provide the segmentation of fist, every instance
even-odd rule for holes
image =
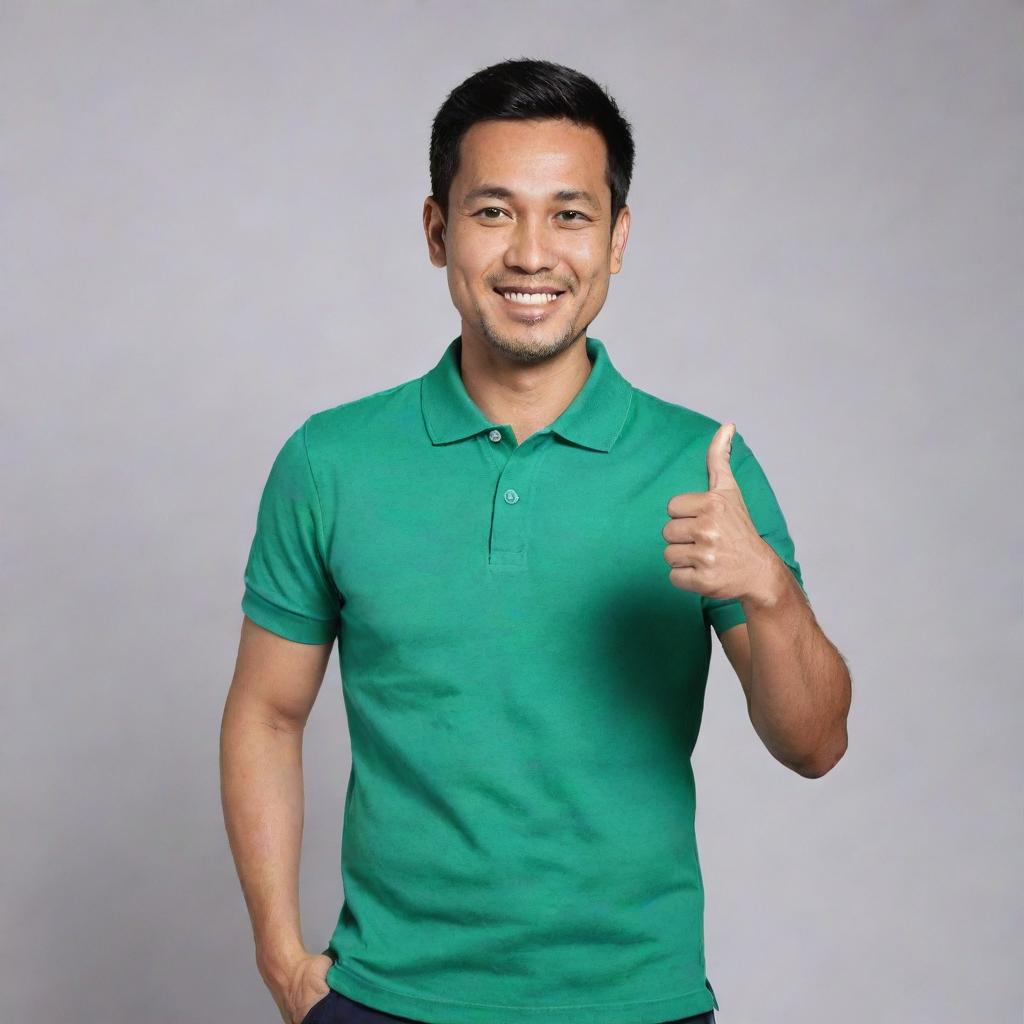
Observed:
[[[702,492],[676,494],[669,500],[667,508],[669,519],[662,532],[667,545],[664,551],[665,560],[670,565],[669,578],[675,587],[711,598],[749,598],[766,589],[772,579],[774,551],[759,535],[752,521],[730,466],[731,445],[736,429],[734,422],[720,425],[706,451],[709,489]]]

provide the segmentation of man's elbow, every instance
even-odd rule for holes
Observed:
[[[848,737],[844,728],[841,735],[833,742],[823,747],[816,753],[798,761],[786,762],[787,766],[804,778],[813,779],[821,778],[834,768],[845,754],[848,746]]]

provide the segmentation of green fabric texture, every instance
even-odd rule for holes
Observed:
[[[633,388],[615,369],[602,340],[586,338],[591,373],[571,404],[554,422],[517,445],[510,424],[491,423],[467,394],[460,375],[461,335],[424,376],[311,415],[283,444],[265,484],[244,579],[243,611],[253,622],[292,641],[337,644],[352,756],[341,842],[342,907],[327,947],[334,962],[326,978],[334,989],[382,1011],[437,1024],[654,1024],[719,1008],[705,970],[703,886],[695,833],[696,794],[690,758],[700,730],[712,637],[745,620],[739,599],[709,600],[671,585],[662,532],[672,495],[708,489],[706,452],[719,421]],[[758,460],[737,432],[730,462],[757,530],[804,585],[785,520]]]

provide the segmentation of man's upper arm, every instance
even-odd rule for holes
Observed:
[[[264,719],[269,724],[297,728],[304,726],[322,684],[333,646],[333,641],[317,644],[311,644],[293,641],[261,627],[246,615],[243,619],[235,670],[228,699],[237,707],[241,706]]]
[[[233,688],[234,696],[256,701],[275,719],[304,724],[319,689],[339,629],[341,600],[326,561],[324,517],[307,445],[308,419],[283,445],[273,463],[260,500],[254,535],[244,573],[243,624]]]
[[[340,597],[326,562],[324,517],[306,443],[308,420],[283,445],[273,463],[260,500],[254,536],[244,574],[245,589],[241,604],[244,612],[253,622],[287,639],[302,643],[319,644],[336,639],[340,620]]]

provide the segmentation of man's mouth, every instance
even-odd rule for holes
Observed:
[[[551,288],[533,288],[520,290],[512,288],[495,288],[494,291],[511,303],[524,306],[535,306],[544,307],[555,303],[564,291]]]

